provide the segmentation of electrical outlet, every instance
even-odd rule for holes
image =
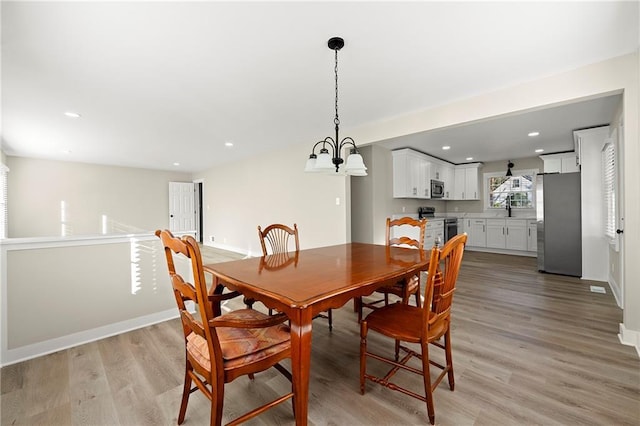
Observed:
[[[215,240],[214,236],[210,236],[210,242],[214,242],[214,238]]]

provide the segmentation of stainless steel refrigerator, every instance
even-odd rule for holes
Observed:
[[[537,174],[536,191],[538,271],[581,277],[582,273],[581,209],[581,195],[580,173],[565,173]]]

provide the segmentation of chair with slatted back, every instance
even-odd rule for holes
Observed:
[[[408,217],[401,218],[392,220],[387,217],[386,224],[386,245],[391,246],[396,246],[411,247],[423,250],[426,225],[426,219],[415,219]],[[362,318],[362,308],[377,309],[383,301],[385,306],[389,304],[389,295],[399,296],[404,304],[408,304],[411,295],[415,295],[415,300],[416,306],[420,307],[420,277],[418,275],[399,281],[395,284],[378,289],[375,293],[383,295],[383,298],[372,301],[366,301],[361,298],[356,299],[355,303],[358,314],[358,321],[360,322]],[[407,226],[417,228],[418,232],[418,239],[413,238],[406,236],[397,236],[395,230],[406,229]]]
[[[373,311],[361,322],[360,375],[360,390],[364,395],[366,379],[426,402],[428,415],[431,424],[435,423],[435,414],[433,402],[433,392],[446,375],[448,379],[450,389],[454,391],[454,374],[452,360],[451,335],[451,306],[467,237],[466,233],[451,238],[442,249],[435,247],[431,249],[429,269],[427,274],[424,305],[420,308],[405,304],[392,304]],[[395,360],[368,351],[367,340],[369,331],[374,331],[395,340]],[[400,370],[423,375],[424,396],[389,380]],[[368,357],[392,365],[389,371],[383,378],[366,373],[366,361]],[[444,350],[445,365],[431,359],[429,349],[430,343]],[[442,370],[435,381],[431,382],[430,364]],[[414,357],[421,361],[422,369],[420,370],[406,364]],[[420,344],[420,354],[402,343]],[[399,360],[399,349],[407,354]],[[444,337],[444,343],[439,342]]]
[[[263,229],[258,225],[258,232],[262,250],[263,256],[267,256],[293,252],[295,247],[295,259],[299,250],[299,240],[297,224],[294,223],[293,228],[287,226],[282,224],[272,224]],[[316,316],[328,319],[329,329],[332,330],[332,311],[330,308],[326,314],[321,313]],[[273,311],[269,309],[269,315]]]
[[[177,424],[183,424],[190,394],[198,389],[211,401],[210,425],[220,425],[222,420],[225,384],[245,375],[252,379],[254,374],[274,367],[291,381],[291,374],[278,363],[291,357],[290,329],[285,323],[289,319],[283,314],[270,316],[251,309],[242,309],[216,316],[213,312],[223,296],[215,292],[219,283],[215,280],[211,289],[207,290],[199,246],[192,236],[176,238],[166,229],[155,233],[161,240],[164,247],[170,277],[182,324],[184,335],[186,362],[184,386]],[[293,390],[237,418],[227,424],[239,424],[262,413],[268,409],[293,397]],[[189,311],[187,301],[193,301],[199,312],[199,319]],[[193,284],[184,280],[182,276],[192,276]]]

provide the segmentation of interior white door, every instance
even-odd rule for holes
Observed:
[[[188,182],[169,182],[169,227],[172,232],[188,231],[192,231],[196,230],[196,225],[195,221],[196,217],[194,183]]]

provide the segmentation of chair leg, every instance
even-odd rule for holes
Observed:
[[[445,347],[446,367],[448,370],[448,379],[450,390],[453,391],[455,386],[455,382],[454,375],[452,360],[451,336],[450,331],[450,326],[449,326],[444,336],[445,340]]]
[[[329,309],[328,312],[328,316],[329,330],[332,331],[332,309]]]
[[[361,328],[360,359],[360,391],[363,396],[365,392],[365,384],[366,362],[366,357],[367,343],[366,339],[368,330],[366,321],[361,321]]]
[[[188,401],[190,394],[191,387],[192,381],[191,377],[189,374],[190,370],[189,361],[187,361],[185,368],[185,375],[183,391],[182,399],[178,419],[178,423],[179,425],[183,423],[185,418]]]
[[[212,386],[211,410],[210,419],[210,426],[218,426],[222,424],[222,419],[224,396],[224,382],[220,381],[216,387],[213,383]]]
[[[396,339],[395,342],[395,361],[398,362],[399,360],[400,342],[400,340]]]
[[[358,323],[361,323],[362,319],[363,310],[362,303],[362,298],[360,297],[356,298],[354,298],[354,308],[355,308],[358,315]]]
[[[421,307],[422,304],[421,303],[420,296],[421,298],[421,287],[419,283],[418,286],[418,287],[415,293],[414,293],[417,307]]]
[[[430,371],[429,354],[428,344],[425,340],[421,343],[422,351],[422,356],[423,378],[424,384],[427,409],[429,420],[432,425],[435,424],[435,415],[433,401],[433,393],[431,383]]]

